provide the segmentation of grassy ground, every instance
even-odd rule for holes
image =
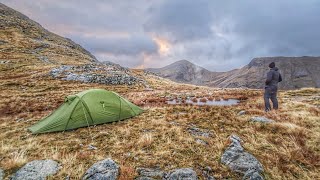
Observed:
[[[152,167],[157,166],[164,170],[185,167],[193,167],[201,177],[202,167],[210,166],[214,171],[213,175],[218,179],[228,178],[241,179],[241,175],[232,172],[225,166],[220,163],[220,158],[228,144],[227,137],[232,134],[237,134],[243,141],[244,148],[255,156],[263,164],[265,171],[264,175],[266,179],[320,179],[319,169],[320,165],[320,130],[319,89],[305,89],[294,91],[281,91],[279,95],[280,109],[269,113],[263,111],[262,91],[239,89],[218,89],[180,84],[176,84],[164,79],[148,75],[149,82],[155,91],[144,91],[144,87],[134,86],[110,86],[95,84],[87,84],[55,80],[45,74],[52,66],[36,67],[31,70],[29,66],[19,66],[11,68],[1,65],[0,108],[0,168],[4,169],[7,177],[27,162],[38,159],[54,159],[61,163],[62,169],[50,179],[62,179],[68,175],[72,179],[79,179],[88,167],[97,161],[110,157],[121,165],[120,179],[131,179],[136,176],[135,167]],[[33,135],[25,129],[32,125],[61,105],[66,95],[73,94],[90,88],[100,88],[116,91],[133,102],[143,107],[146,111],[137,117],[120,122],[101,125],[89,128],[81,128],[70,132]],[[221,98],[236,98],[244,100],[238,105],[225,107],[209,106],[166,105],[163,98],[182,98],[187,96]],[[208,130],[212,133],[212,137],[196,137],[208,143],[208,145],[198,144],[195,138],[187,130],[192,126]],[[259,115],[274,119],[277,123],[269,124],[254,123],[247,121],[250,117]],[[86,147],[91,144],[99,149],[91,151]],[[241,110],[248,111],[243,117],[236,114]],[[134,71],[138,75],[143,75],[141,71]]]

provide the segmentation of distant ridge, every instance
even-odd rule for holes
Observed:
[[[306,87],[313,87],[320,88],[320,78],[319,74],[320,70],[320,57],[302,56],[304,57],[265,57],[255,58],[247,65],[242,68],[224,72],[212,72],[194,64],[186,60],[181,60],[162,68],[150,68],[145,70],[153,72],[165,78],[168,78],[174,81],[199,85],[204,85],[213,87],[232,88],[244,87],[249,88],[260,89],[264,88],[265,77],[268,70],[268,63],[275,62],[283,77],[283,81],[279,85],[280,89],[294,89]]]
[[[160,68],[149,68],[145,70],[150,71],[163,77],[177,82],[193,84],[198,85],[202,85],[209,81],[215,76],[221,73],[218,73],[212,72],[206,69],[196,65],[187,60],[179,60],[167,66]]]

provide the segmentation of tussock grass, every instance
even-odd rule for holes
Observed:
[[[48,179],[62,179],[68,176],[72,179],[80,179],[86,169],[96,162],[109,157],[120,164],[120,179],[132,179],[137,175],[135,171],[136,167],[159,167],[164,170],[170,170],[183,167],[193,167],[201,177],[201,168],[208,166],[212,168],[217,179],[229,178],[240,179],[241,175],[232,172],[225,166],[220,163],[220,156],[228,145],[228,136],[235,133],[242,138],[244,148],[257,157],[264,167],[265,171],[264,176],[268,179],[319,179],[320,133],[319,103],[317,98],[320,94],[320,90],[311,88],[294,91],[281,91],[279,95],[280,109],[269,113],[264,113],[262,91],[245,89],[221,89],[179,84],[151,75],[146,75],[137,70],[132,72],[146,79],[154,91],[144,91],[144,87],[138,86],[111,86],[54,80],[46,75],[53,65],[39,67],[28,65],[7,70],[11,73],[1,73],[0,100],[0,165],[9,175],[29,161],[39,159],[53,159],[59,161],[62,167],[58,174]],[[101,88],[114,91],[143,107],[147,111],[136,117],[120,122],[105,124],[89,128],[81,128],[73,131],[36,135],[32,135],[25,129],[50,113],[62,104],[65,96],[85,90],[90,88]],[[166,99],[186,99],[186,97],[216,99],[241,99],[240,105],[231,106],[205,106],[183,105],[166,105]],[[212,137],[193,137],[188,130],[191,126],[207,130],[212,133]],[[248,120],[253,116],[264,116],[277,122],[272,124],[253,123]],[[201,139],[209,145],[198,144],[195,139]],[[240,110],[245,110],[246,114],[242,116],[236,115]],[[88,149],[89,145],[96,146],[97,150]],[[31,76],[32,72],[36,72],[37,76]]]

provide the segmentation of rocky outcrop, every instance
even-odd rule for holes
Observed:
[[[153,180],[157,179],[168,180],[192,180],[198,180],[196,172],[191,168],[183,168],[171,170],[172,171],[165,173],[167,172],[162,171],[158,168],[137,168],[137,171],[139,175],[137,178],[134,179],[139,180]]]
[[[245,179],[263,179],[263,177],[259,174],[264,171],[262,166],[260,162],[251,154],[245,151],[241,145],[241,140],[238,136],[234,135],[233,135],[229,137],[231,143],[227,149],[226,149],[221,158],[221,163],[222,163],[228,166],[232,171],[237,172],[243,174]]]
[[[181,180],[179,179],[188,180],[196,180],[198,179],[197,176],[196,172],[191,168],[182,168],[180,169],[176,169],[168,173],[167,178],[169,180]]]
[[[47,176],[53,175],[57,173],[60,168],[59,164],[55,161],[51,160],[37,160],[29,162],[25,165],[14,174],[11,179],[14,180],[32,180],[36,179],[41,180],[45,180]]]
[[[108,159],[103,160],[96,163],[91,166],[82,177],[83,180],[94,180],[101,179],[116,180],[119,174],[119,165],[114,162],[113,160],[108,158]]]
[[[269,119],[265,117],[256,116],[251,118],[250,117],[250,121],[255,122],[267,123],[271,123],[275,121],[270,119]]]
[[[139,175],[140,176],[136,179],[142,180],[153,179],[163,179],[161,178],[165,177],[165,172],[161,171],[161,169],[157,168],[137,168],[137,170],[136,170]]]
[[[55,68],[50,71],[50,75],[54,78],[70,81],[78,81],[86,83],[95,83],[111,85],[131,85],[139,83],[146,85],[147,83],[141,79],[131,75],[129,70],[125,68],[111,65],[97,64],[87,64],[85,65],[72,66],[70,65],[65,65]]]

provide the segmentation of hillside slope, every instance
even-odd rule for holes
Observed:
[[[114,63],[108,62],[98,62],[96,58],[89,52],[71,40],[60,36],[46,30],[39,24],[17,11],[0,3],[0,74],[0,84],[4,86],[14,83],[23,82],[28,82],[32,81],[37,82],[43,81],[50,82],[53,78],[58,80],[77,81],[84,83],[95,83],[113,85],[134,85],[138,84],[144,87],[148,88],[147,84],[141,75],[137,74],[130,70]]]
[[[37,63],[56,64],[66,64],[85,63],[97,61],[95,57],[79,45],[75,43],[71,40],[52,33],[45,29],[39,24],[20,13],[1,3],[0,4],[0,44],[1,50],[0,59],[6,59],[6,63],[22,63],[33,64]]]

